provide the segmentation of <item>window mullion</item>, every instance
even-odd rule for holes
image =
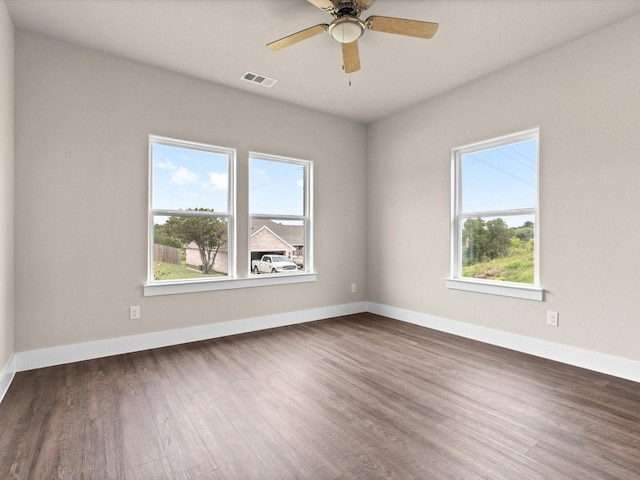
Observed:
[[[251,214],[249,218],[258,219],[268,219],[272,220],[293,221],[306,221],[307,217],[303,215],[289,215],[257,214]]]
[[[152,214],[158,216],[171,216],[194,217],[214,217],[227,218],[231,217],[231,214],[225,212],[207,211],[183,210],[165,210],[160,209],[156,210],[152,210]]]
[[[468,212],[464,212],[459,214],[460,219],[476,218],[497,217],[509,216],[532,215],[537,212],[537,208],[524,208],[522,209],[498,210],[490,211]]]

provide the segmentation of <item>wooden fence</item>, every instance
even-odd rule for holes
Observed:
[[[154,261],[156,261],[174,264],[181,264],[181,249],[164,245],[154,244]]]

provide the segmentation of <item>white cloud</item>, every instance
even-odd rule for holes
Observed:
[[[297,186],[301,188],[305,187],[304,186],[304,181],[303,179],[299,179],[297,182]]]
[[[216,190],[226,190],[228,187],[228,173],[223,173],[211,172],[209,175],[209,182],[206,186],[211,187]]]
[[[159,162],[161,161],[156,162],[155,166],[161,169],[175,170],[177,167],[170,161],[172,160],[168,160],[165,162]]]
[[[180,167],[174,173],[171,180],[175,183],[179,185],[183,185],[187,183],[192,183],[198,181],[198,176],[194,173],[189,170],[185,167]]]

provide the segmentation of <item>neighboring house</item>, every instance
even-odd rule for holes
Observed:
[[[300,268],[303,264],[304,246],[304,226],[280,224],[270,220],[254,219],[252,223],[251,236],[251,260],[259,259],[266,254],[281,254],[295,262]],[[214,264],[214,270],[223,273],[228,273],[228,249],[226,243],[219,248]],[[186,247],[186,263],[195,266],[201,266],[200,254],[196,245],[192,243]]]
[[[219,248],[214,262],[213,269],[218,272],[224,273],[228,273],[228,249],[226,243]],[[186,264],[198,267],[198,266],[202,265],[200,254],[197,245],[192,241],[186,248]]]
[[[304,250],[304,226],[300,225],[289,225],[277,223],[271,220],[257,219],[253,219],[251,229],[251,260],[256,260],[261,258],[265,254],[281,254],[286,256],[302,267]]]

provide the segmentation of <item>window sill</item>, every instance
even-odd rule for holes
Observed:
[[[478,280],[455,278],[448,278],[445,280],[447,288],[452,289],[502,296],[538,301],[544,301],[544,289],[533,286],[528,286],[519,284],[502,282],[498,283]]]
[[[199,280],[172,282],[150,283],[143,285],[143,292],[144,296],[153,296],[177,294],[192,293],[236,289],[288,284],[292,284],[316,282],[317,273],[296,273],[294,274],[262,274],[258,276],[253,276],[245,278],[229,278],[213,280]]]

